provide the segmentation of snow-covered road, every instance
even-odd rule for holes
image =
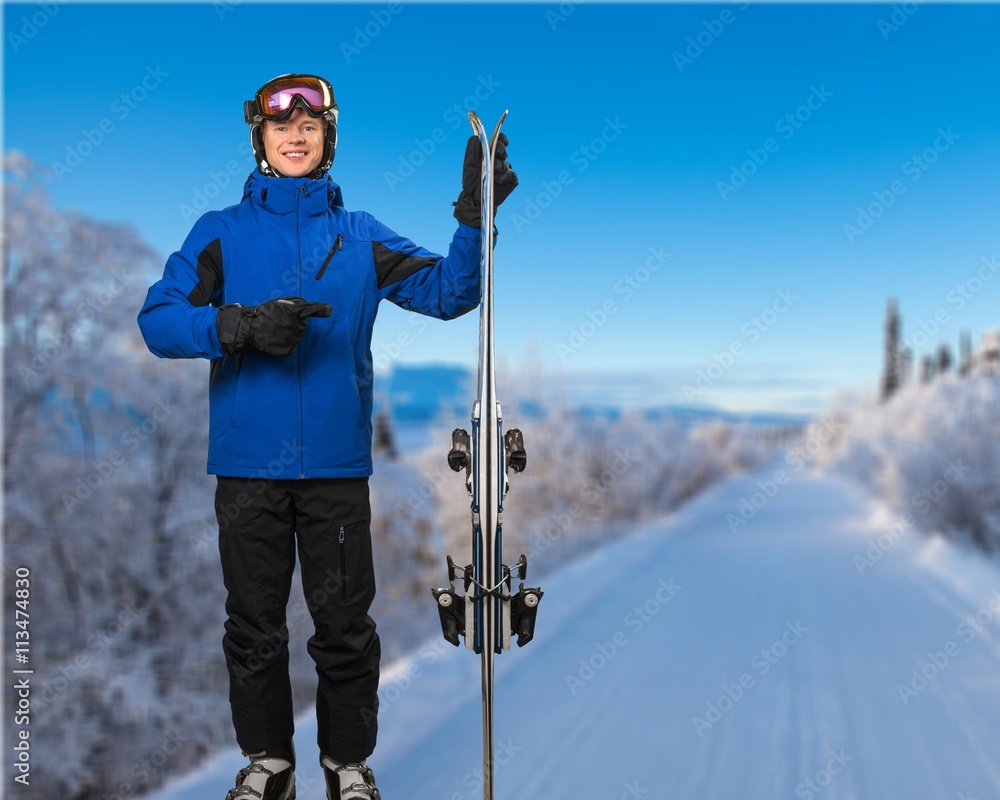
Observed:
[[[728,482],[698,498],[672,517],[577,561],[545,581],[535,642],[498,657],[496,797],[563,800],[637,798],[688,800],[811,798],[827,800],[983,800],[1000,797],[1000,572],[996,564],[921,536],[874,505],[857,488],[835,479],[794,474],[784,486],[773,482],[775,467]],[[371,762],[386,800],[475,800],[482,796],[478,658],[434,641],[383,675],[380,745]],[[223,797],[243,759],[228,753],[156,797],[160,800]],[[314,721],[305,714],[297,731],[299,800],[322,800],[324,794],[314,756]],[[745,526],[734,523],[744,498]]]

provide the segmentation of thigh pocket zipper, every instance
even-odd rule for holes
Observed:
[[[345,526],[340,526],[339,533],[340,563],[340,577],[341,599],[346,602],[347,598],[347,594],[346,555],[345,532]]]

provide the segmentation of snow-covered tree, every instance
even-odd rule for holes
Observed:
[[[885,405],[863,400],[840,412],[840,435],[816,454],[816,465],[851,475],[887,501],[896,514],[910,518],[917,529],[970,541],[987,552],[1000,548],[1000,376],[985,371],[964,376],[944,374],[930,384],[906,386]]]

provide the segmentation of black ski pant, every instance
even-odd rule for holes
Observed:
[[[237,741],[246,753],[260,752],[287,742],[293,735],[293,710],[288,665],[288,628],[286,614],[297,550],[300,561],[303,590],[315,630],[307,645],[318,672],[317,704],[319,752],[343,763],[360,761],[371,755],[376,743],[380,646],[375,624],[368,612],[375,593],[370,526],[371,514],[367,479],[269,480],[218,476],[215,506],[220,529],[220,557],[227,593],[224,648],[230,679],[230,700]]]

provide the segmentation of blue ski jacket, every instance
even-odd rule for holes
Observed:
[[[217,475],[279,479],[363,477],[372,474],[372,332],[379,302],[386,298],[405,309],[448,320],[473,310],[481,301],[480,230],[459,223],[446,258],[428,251],[390,230],[367,213],[346,211],[339,186],[329,178],[271,178],[256,170],[248,178],[241,203],[200,217],[179,251],[169,256],[162,278],[150,288],[137,320],[149,351],[162,358],[211,358],[208,471]],[[309,319],[303,340],[289,357],[272,356],[249,347],[239,356],[223,354],[216,330],[217,306],[236,303],[251,307],[285,295],[331,304],[331,317]]]

